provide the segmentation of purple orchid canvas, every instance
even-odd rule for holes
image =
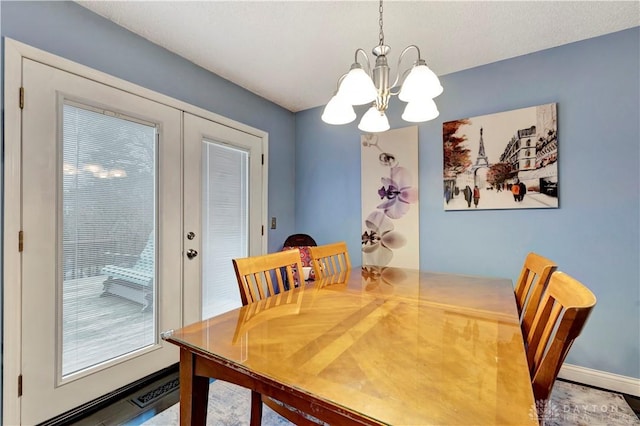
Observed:
[[[391,266],[411,268],[419,268],[419,203],[418,180],[418,134],[417,125],[375,134],[365,134],[361,137],[362,209],[363,220],[362,237],[363,266]]]

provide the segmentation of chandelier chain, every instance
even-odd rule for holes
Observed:
[[[379,45],[382,46],[384,45],[383,21],[383,0],[380,0],[379,5],[379,25],[380,29],[379,34]]]

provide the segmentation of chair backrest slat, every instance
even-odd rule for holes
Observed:
[[[339,242],[330,244],[312,247],[309,247],[316,279],[316,281],[328,276],[339,274],[351,268],[351,264],[347,247],[346,242]]]
[[[581,283],[563,272],[556,271],[552,274],[548,285],[533,319],[531,328],[526,340],[527,359],[529,366],[533,390],[536,401],[543,401],[549,398],[555,380],[565,358],[574,341],[580,334],[588,317],[596,303],[596,299],[592,292]]]
[[[553,261],[535,253],[529,253],[526,258],[515,288],[515,295],[522,328],[524,336],[527,336],[532,325],[533,319],[540,302],[543,293],[548,284],[549,279],[552,273],[557,269],[557,265]]]
[[[299,278],[302,274],[302,270],[300,254],[298,249],[293,249],[264,255],[245,258],[233,259],[234,268],[239,287],[243,306],[287,290],[287,283],[290,287],[304,281]],[[285,268],[287,280],[285,281],[282,276],[281,268]]]

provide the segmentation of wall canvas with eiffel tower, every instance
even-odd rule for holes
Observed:
[[[558,207],[558,162],[557,103],[541,105],[486,115],[443,122],[443,205],[445,210],[532,209]]]

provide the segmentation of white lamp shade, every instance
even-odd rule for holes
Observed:
[[[440,114],[433,99],[429,99],[425,101],[420,101],[408,102],[402,115],[402,119],[409,122],[422,122],[431,120],[436,118]]]
[[[376,107],[372,106],[364,115],[359,123],[358,128],[362,131],[374,133],[377,132],[383,132],[390,129],[390,127],[388,119],[384,112],[378,111]]]
[[[353,68],[348,73],[340,85],[338,93],[339,97],[346,100],[350,105],[361,105],[369,103],[375,100],[377,96],[377,90],[371,79],[362,68]]]
[[[355,120],[356,114],[351,104],[336,95],[331,98],[331,99],[325,108],[321,117],[324,122],[333,125],[340,125],[349,123]]]
[[[432,99],[440,95],[444,91],[437,76],[425,65],[417,65],[419,66],[414,66],[402,85],[399,95],[399,99],[405,102],[409,102],[427,99]]]

